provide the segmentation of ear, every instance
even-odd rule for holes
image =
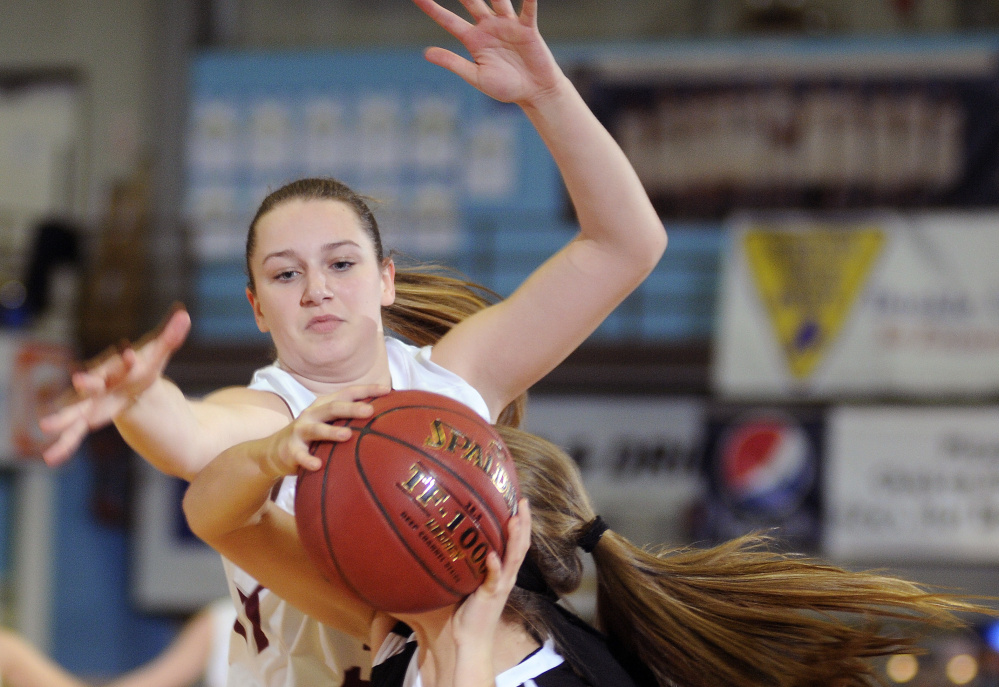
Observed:
[[[382,289],[381,306],[385,307],[393,304],[396,296],[395,287],[395,266],[392,258],[385,258],[381,271]]]
[[[260,308],[259,302],[253,291],[247,286],[245,293],[253,311],[255,320],[259,331],[265,333],[269,331],[265,318]]]

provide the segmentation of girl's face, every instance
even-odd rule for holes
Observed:
[[[258,328],[270,333],[282,364],[291,372],[317,381],[354,382],[372,368],[383,334],[381,308],[394,302],[394,266],[390,259],[378,264],[373,244],[352,208],[340,201],[294,199],[280,204],[258,220],[255,250],[249,261],[256,292],[246,289]]]

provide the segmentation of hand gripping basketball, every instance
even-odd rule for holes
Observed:
[[[319,470],[299,472],[296,496],[296,519],[300,538],[313,561],[323,572],[340,576],[357,595],[378,610],[397,613],[425,611],[455,603],[474,591],[485,578],[488,552],[504,556],[507,521],[516,513],[519,491],[512,458],[495,429],[467,406],[442,395],[421,391],[395,391],[370,401],[375,412],[368,418],[335,421],[356,430],[349,441],[313,443],[311,452],[325,462]]]

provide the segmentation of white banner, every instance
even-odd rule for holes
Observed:
[[[989,394],[999,391],[999,247],[999,213],[928,213],[910,216],[886,215],[832,220],[815,216],[745,217],[732,221],[722,280],[713,385],[722,396],[733,398],[795,398],[832,399],[845,397],[899,395],[946,397]]]
[[[594,507],[612,527],[638,545],[687,543],[686,520],[691,506],[703,496],[705,488],[700,466],[706,407],[702,401],[682,398],[593,396],[585,395],[548,396],[531,394],[524,428],[543,437],[563,448],[578,461]]]
[[[835,560],[980,563],[999,563],[999,428],[997,407],[959,408],[844,407],[833,409],[828,419],[825,493],[826,521],[824,549]]]

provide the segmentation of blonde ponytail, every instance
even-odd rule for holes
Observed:
[[[957,613],[987,610],[955,595],[930,592],[912,582],[872,572],[852,572],[814,559],[772,552],[767,537],[752,534],[709,549],[684,548],[654,552],[637,548],[618,535],[607,532],[593,554],[597,569],[597,617],[600,628],[634,651],[656,675],[661,684],[794,686],[817,685],[858,686],[875,684],[868,658],[913,650],[926,627],[956,627],[963,624]]]
[[[709,549],[692,548],[649,550],[636,547],[618,533],[606,531],[591,552],[597,569],[597,626],[607,634],[611,644],[640,659],[661,686],[700,687],[734,686],[739,687],[866,687],[878,683],[868,659],[913,649],[927,628],[963,626],[961,613],[996,613],[964,597],[930,591],[912,582],[873,572],[852,572],[815,559],[771,551],[769,538],[752,534]],[[595,517],[577,468],[570,457],[549,442],[516,429],[499,429],[514,458],[523,496],[530,500],[532,512],[532,546],[528,556],[549,587],[561,597],[577,589],[582,579],[582,561],[577,544]],[[510,605],[537,637],[559,634],[546,624],[544,595],[516,589]],[[569,662],[573,663],[573,646],[559,646]]]

